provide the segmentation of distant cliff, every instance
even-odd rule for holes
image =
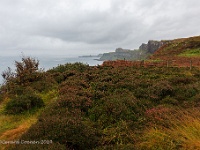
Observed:
[[[158,49],[166,43],[165,41],[155,41],[151,40],[146,44],[143,43],[139,48],[139,49],[134,50],[119,48],[116,49],[115,52],[104,53],[101,57],[100,60],[104,61],[107,60],[138,60],[145,59],[150,55],[152,54]]]
[[[158,49],[166,43],[168,41],[157,41],[149,40],[147,44],[145,44],[143,43],[139,48],[139,50],[145,51],[146,52],[152,54]]]
[[[127,49],[117,48],[115,51],[115,52],[104,53],[100,59],[100,60],[104,61],[105,60],[125,60],[123,59],[128,60],[134,60],[138,58],[139,57],[138,54],[139,56],[138,50],[131,50]]]

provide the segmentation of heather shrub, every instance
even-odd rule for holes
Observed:
[[[163,104],[167,104],[174,105],[178,105],[179,103],[180,102],[176,99],[172,97],[168,96],[164,98],[160,101],[162,105]]]
[[[139,99],[148,99],[149,97],[149,96],[147,92],[148,90],[144,88],[139,87],[134,90],[134,95]]]
[[[30,83],[30,85],[35,91],[40,92],[46,92],[58,86],[57,85],[57,84],[53,77],[49,74],[47,73],[42,73],[42,77],[41,79]]]
[[[19,85],[15,84],[17,85],[13,85],[12,89],[13,87],[13,89],[9,91],[10,98],[11,97],[12,97],[16,95],[21,95],[25,94],[28,90],[25,90],[28,89],[31,91],[32,91],[34,90],[30,87],[27,87]]]
[[[15,76],[17,82],[16,83],[20,85],[27,85],[31,82],[37,81],[40,77],[41,78],[39,71],[40,71],[39,68],[39,61],[33,58],[29,57],[23,57],[21,62],[15,61],[15,66],[16,68],[15,73],[16,71]]]
[[[60,73],[62,72],[52,72],[51,70],[47,72],[51,74],[51,75],[58,84],[62,83],[64,81],[70,77],[71,77],[77,74],[77,72],[72,70],[69,70],[68,72],[68,70],[64,72]]]
[[[23,140],[52,140],[53,143],[48,145],[17,145],[14,149],[84,149],[165,149],[176,148],[183,143],[176,143],[182,139],[188,141],[188,137],[178,139],[170,136],[177,130],[169,131],[175,127],[182,125],[182,120],[177,123],[177,119],[184,119],[184,115],[179,113],[178,107],[185,111],[186,108],[194,112],[194,107],[199,107],[199,80],[198,75],[194,76],[191,70],[180,68],[145,68],[123,67],[105,67],[101,66],[95,67],[89,67],[82,64],[65,64],[48,71],[44,82],[48,81],[52,83],[48,85],[54,93],[45,93],[43,83],[36,80],[27,86],[20,86],[12,96],[18,95],[24,95],[28,89],[32,93],[39,93],[47,105],[35,124],[34,124],[19,138]],[[195,121],[186,119],[187,123],[195,124]],[[185,136],[187,131],[183,132],[186,128],[183,127],[181,131]],[[51,97],[57,98],[49,104]],[[191,131],[196,130],[192,125]],[[198,120],[198,115],[194,115]],[[199,72],[196,69],[196,74]]]
[[[136,150],[137,149],[135,145],[136,144],[121,144],[117,145],[113,144],[113,145],[100,146],[100,147],[95,148],[95,150],[115,150],[113,149],[118,150],[134,150],[135,149]]]
[[[184,85],[189,84],[196,82],[197,80],[197,79],[191,76],[175,76],[177,77],[170,78],[169,81],[175,85],[182,84],[186,84]]]
[[[8,150],[20,150],[18,149],[23,150],[66,150],[66,146],[58,143],[57,142],[53,143],[54,142],[47,144],[19,144],[13,145],[8,148]],[[72,150],[69,148],[67,148],[67,150]],[[34,141],[36,141],[35,139]],[[40,143],[40,140],[39,141]]]
[[[159,101],[167,96],[172,96],[174,94],[174,90],[170,83],[171,82],[165,81],[163,81],[161,80],[150,87],[148,93],[149,91],[149,95],[150,99],[156,102],[160,102]]]
[[[72,80],[71,82],[67,81],[61,84],[59,88],[60,100],[58,102],[61,106],[66,107],[69,109],[80,109],[84,112],[87,112],[88,108],[91,106],[92,102],[91,98],[92,96],[92,95],[88,89],[89,87],[88,82],[87,84],[84,80],[74,81]]]
[[[100,144],[102,148],[102,149],[107,148],[112,148],[113,146],[113,149],[124,148],[128,145],[132,145],[132,149],[133,148],[133,144],[135,144],[136,138],[135,132],[134,130],[134,126],[131,126],[132,122],[130,121],[126,121],[122,120],[116,123],[117,124],[112,124],[108,126],[103,129],[102,138],[100,140]]]
[[[83,72],[89,68],[89,65],[78,62],[74,63],[73,64],[71,63],[67,63],[63,65],[58,65],[58,66],[53,68],[53,69],[48,70],[48,72],[53,73],[53,72],[57,72],[64,73],[66,71],[70,71],[75,70],[73,71]]]
[[[4,97],[4,95],[2,94],[0,94],[0,103],[3,101]]]
[[[200,104],[200,93],[199,93],[193,97],[194,102],[197,102],[195,103]]]
[[[17,114],[22,113],[29,110],[29,111],[33,109],[34,108],[39,108],[44,106],[44,103],[42,99],[38,96],[37,95],[28,93],[29,94],[26,94],[14,97],[7,103],[5,108],[6,112],[6,113],[11,114]]]
[[[62,148],[65,147],[65,149],[91,149],[97,146],[98,136],[96,129],[94,128],[92,123],[88,120],[84,118],[82,113],[79,109],[69,110],[63,105],[61,105],[61,102],[55,102],[50,105],[51,106],[46,109],[39,118],[37,123],[32,126],[21,138],[23,140],[40,140],[44,139],[53,141],[53,143],[57,143],[61,145]],[[21,146],[21,145],[17,146],[20,150]],[[51,147],[49,144],[49,149],[51,149]]]
[[[186,101],[188,100],[197,94],[198,94],[199,91],[196,86],[190,85],[183,85],[181,86],[182,85],[178,86],[175,88],[175,98],[181,102],[182,101]]]
[[[2,76],[5,80],[5,85],[4,85],[9,95],[20,95],[24,93],[24,89],[28,87],[30,87],[40,92],[44,90],[47,90],[47,87],[51,87],[51,85],[55,83],[52,78],[49,77],[51,76],[43,71],[45,70],[39,69],[39,61],[33,58],[29,57],[23,57],[21,61],[15,61],[15,66],[16,68],[14,72],[12,72],[12,70],[10,68],[2,73]]]
[[[5,99],[6,95],[6,87],[5,86],[1,86],[0,84],[0,103]]]
[[[89,110],[88,114],[90,119],[96,122],[98,122],[104,127],[108,126],[112,124],[116,123],[121,120],[133,120],[131,121],[137,120],[139,114],[137,113],[140,111],[140,107],[136,106],[138,101],[135,97],[130,91],[124,90],[120,91],[118,90],[116,91],[115,91],[113,95],[111,95],[105,96],[105,97],[94,102],[93,107]]]

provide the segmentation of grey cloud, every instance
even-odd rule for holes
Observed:
[[[100,52],[104,49],[108,51],[113,50],[117,47],[124,47],[133,49],[138,47],[141,43],[146,42],[150,39],[155,39],[159,40],[163,39],[183,37],[199,35],[200,31],[199,27],[200,21],[198,18],[200,2],[199,0],[159,0],[161,1],[153,0],[149,1],[149,0],[98,0],[48,0],[0,0],[0,51],[3,55],[7,51],[18,53],[21,51],[25,51],[35,53],[51,53],[60,52],[68,54],[69,53],[92,53],[93,51]]]

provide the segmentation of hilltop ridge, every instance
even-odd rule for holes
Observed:
[[[154,53],[155,51],[166,43],[166,41],[161,41],[149,40],[147,44],[143,43],[141,45],[138,49],[133,50],[129,49],[117,48],[115,51],[115,52],[104,53],[101,57],[100,60],[104,61],[107,60],[138,60],[145,59],[150,55]]]
[[[200,36],[194,36],[196,37],[183,38],[171,40],[153,41],[151,40],[146,44],[143,43],[140,47],[136,52],[140,52],[140,59],[138,59],[133,61],[125,60],[127,61],[122,60],[112,61],[105,61],[102,65],[109,66],[142,66],[149,67],[147,66],[168,67],[191,67],[189,68],[196,67],[200,67]],[[136,61],[138,60],[142,60],[142,62],[140,61]]]
[[[103,61],[114,60],[131,60],[129,61],[142,60],[149,59],[154,60],[179,59],[177,60],[189,58],[195,60],[200,57],[200,36],[195,36],[193,37],[186,38],[182,38],[171,40],[164,40],[158,41],[154,40],[150,40],[146,43],[142,43],[140,47],[137,49],[133,50],[129,49],[117,48],[114,52],[104,53],[99,60]]]
[[[199,59],[200,57],[200,36],[194,36],[196,37],[183,38],[171,40],[166,42],[166,44],[165,44],[156,51],[155,52],[150,58],[151,59],[159,59],[163,60],[170,59],[184,59],[188,58],[193,59]]]

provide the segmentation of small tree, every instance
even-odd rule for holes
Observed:
[[[2,91],[7,91],[7,93],[10,89],[11,87],[11,83],[12,85],[14,78],[15,80],[15,75],[12,71],[10,67],[7,67],[9,68],[1,73],[3,74],[1,74],[3,78],[5,81],[4,80],[4,85],[1,87]]]
[[[14,77],[14,73],[12,71],[10,67],[8,67],[8,69],[4,71],[3,71],[1,75],[2,75],[3,79],[7,81]]]
[[[15,66],[16,68],[14,73],[9,66],[7,70],[6,70],[1,74],[5,81],[4,80],[4,85],[2,89],[6,90],[7,92],[14,91],[12,90],[19,86],[29,85],[30,81],[31,82],[37,81],[41,76],[39,72],[38,74],[39,68],[38,69],[39,63],[39,61],[33,58],[29,57],[24,57],[23,55],[21,63],[20,61],[15,61]]]
[[[7,82],[11,81],[13,78],[18,78],[21,84],[22,82],[23,84],[25,76],[29,76],[33,74],[38,71],[39,61],[33,58],[29,57],[23,57],[21,62],[15,61],[15,65],[16,69],[14,74],[14,71],[13,73],[10,67],[2,73],[2,76],[6,81]]]
[[[33,58],[29,57],[23,57],[22,60],[22,62],[15,61],[16,71],[16,78],[18,78],[20,84],[23,84],[28,81],[25,80],[28,78],[26,78],[27,76],[32,77],[33,74],[38,71],[39,61]]]

